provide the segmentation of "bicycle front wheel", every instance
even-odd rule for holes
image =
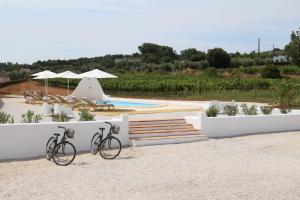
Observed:
[[[95,133],[93,137],[92,136],[91,144],[91,148],[90,146],[91,152],[92,154],[96,154],[98,152],[101,140],[100,133]]]
[[[62,166],[66,166],[70,164],[75,158],[76,154],[76,150],[74,146],[74,145],[69,142],[61,142],[56,145],[53,152],[53,161],[58,165]]]
[[[101,156],[105,159],[113,159],[117,157],[120,154],[121,150],[121,143],[118,138],[113,137],[109,137],[107,138],[106,138],[101,142],[99,151]]]
[[[46,151],[45,155],[47,160],[51,160],[52,158],[54,149],[56,144],[55,143],[55,139],[54,137],[50,137],[46,145]]]

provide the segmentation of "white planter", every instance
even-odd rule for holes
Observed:
[[[60,126],[64,126],[75,130],[75,137],[68,140],[75,145],[77,152],[90,150],[90,142],[94,133],[99,132],[99,128],[102,127],[108,128],[109,126],[102,121],[80,122],[60,122],[62,123],[54,122],[45,123],[29,124],[8,124],[0,125],[0,160],[13,159],[19,159],[35,157],[44,155],[45,151],[45,147],[48,140],[54,133],[58,133],[63,134],[62,130],[57,128]],[[120,118],[113,119],[108,121],[117,124],[120,126],[120,133],[117,135],[113,135],[120,139],[123,146],[129,145],[128,122],[128,115],[121,115]]]
[[[201,131],[209,137],[215,138],[226,137],[238,136],[251,134],[266,133],[283,132],[292,131],[296,131],[300,130],[300,113],[280,114],[266,115],[244,116],[246,115],[232,116],[225,116],[211,117],[207,117],[205,113],[200,113],[198,120],[190,120],[195,128],[201,126]]]

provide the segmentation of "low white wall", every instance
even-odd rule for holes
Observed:
[[[195,129],[201,129],[201,113],[200,113],[196,116],[188,116],[184,117],[184,118],[188,124],[192,124]]]
[[[58,133],[63,134],[63,130],[58,128],[58,126],[63,126],[67,128],[75,129],[75,135],[73,139],[67,139],[75,145],[77,152],[90,150],[90,142],[94,133],[99,132],[99,128],[102,127],[108,128],[110,126],[101,121],[91,121],[89,122],[63,122],[59,123],[51,122],[47,123],[27,124],[8,124],[0,125],[0,160],[15,159],[28,158],[40,156],[45,154],[45,147],[48,140],[54,133]],[[121,115],[120,118],[113,119],[108,121],[120,125],[120,133],[115,135],[121,142],[123,146],[129,145],[128,122],[128,115]]]
[[[200,113],[198,120],[190,121],[196,129],[199,124],[199,120],[201,125],[201,131],[209,137],[215,138],[226,137],[238,136],[251,134],[266,133],[282,132],[293,131],[300,131],[300,113],[281,114],[267,115],[263,115],[247,116],[243,115],[235,116],[225,116],[211,117],[207,117],[205,113]]]

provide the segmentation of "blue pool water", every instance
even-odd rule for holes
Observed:
[[[100,100],[96,101],[96,104],[113,104],[114,106],[125,107],[150,107],[157,106],[160,104],[148,103],[135,102],[131,102],[115,101],[103,101]]]

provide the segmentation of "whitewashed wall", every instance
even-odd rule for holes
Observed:
[[[0,125],[0,160],[16,159],[37,157],[45,154],[45,147],[48,140],[54,133],[58,133],[63,134],[63,130],[56,127],[60,126],[64,126],[75,130],[75,135],[73,139],[67,139],[75,145],[77,152],[90,150],[90,142],[94,133],[99,132],[98,128],[103,127],[107,128],[110,126],[101,121],[92,121],[90,122],[66,122],[58,123],[54,122],[33,124],[10,124]],[[128,124],[128,115],[121,115],[120,118],[113,119],[108,121],[120,125],[120,133],[114,136],[118,138],[121,142],[123,146],[129,145]]]
[[[201,131],[209,137],[215,138],[226,137],[238,136],[251,134],[266,133],[282,132],[293,131],[300,131],[300,114],[298,113],[283,114],[265,115],[247,116],[243,115],[235,116],[225,116],[211,117],[207,117],[205,113],[200,113],[198,119],[199,120],[190,120],[194,127],[201,126]]]

